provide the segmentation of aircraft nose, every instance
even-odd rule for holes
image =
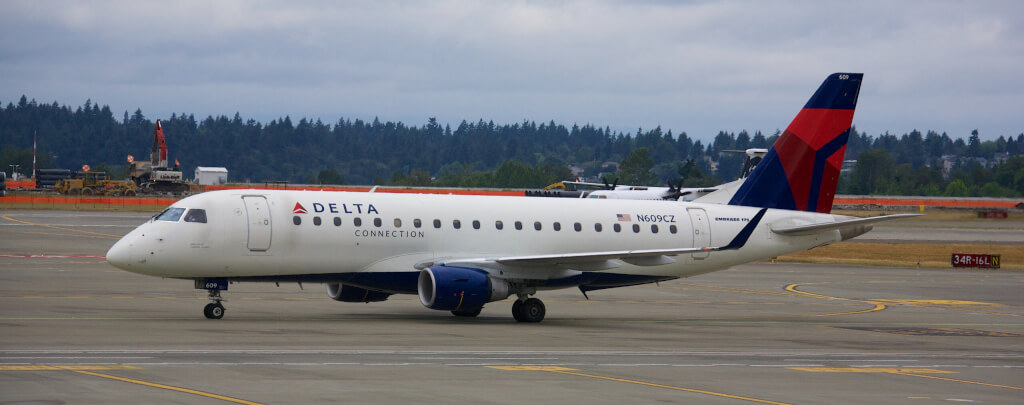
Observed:
[[[118,268],[128,270],[131,264],[131,244],[126,238],[122,238],[110,248],[106,254],[106,261],[110,264]]]

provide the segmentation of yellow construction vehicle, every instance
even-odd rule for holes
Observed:
[[[86,170],[81,178],[64,179],[57,182],[54,187],[54,190],[61,194],[90,196],[95,195],[120,196],[133,196],[137,194],[137,185],[130,180],[117,181],[108,179],[106,173]]]

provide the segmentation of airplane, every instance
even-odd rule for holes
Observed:
[[[727,202],[712,204],[636,200],[547,198],[276,190],[228,190],[207,192],[182,199],[123,237],[110,248],[105,258],[111,265],[130,272],[166,278],[193,280],[197,289],[207,290],[211,302],[204,307],[205,317],[219,320],[225,313],[221,294],[231,282],[299,282],[327,284],[327,296],[341,302],[380,302],[395,294],[416,294],[423,306],[463,317],[476,317],[486,304],[515,296],[511,310],[515,321],[533,323],[544,320],[547,306],[533,295],[546,290],[577,288],[582,292],[653,283],[726,269],[732,266],[844,241],[869,231],[873,223],[915,215],[905,214],[860,218],[829,214],[863,75],[859,73],[838,73],[828,76],[785,131]]]
[[[572,198],[617,199],[640,200],[692,201],[724,188],[734,191],[738,187],[730,187],[740,183],[764,156],[768,150],[761,148],[751,148],[744,150],[726,150],[722,152],[735,153],[743,153],[747,155],[745,162],[740,175],[736,180],[711,187],[696,187],[686,188],[682,187],[682,178],[677,185],[667,180],[667,187],[649,186],[621,185],[617,184],[617,180],[610,185],[606,179],[604,183],[598,183],[578,181],[563,181],[550,185],[542,191],[530,190],[526,192],[526,196]],[[568,186],[585,187],[597,189],[590,191],[573,191],[551,190],[555,188],[564,188]]]

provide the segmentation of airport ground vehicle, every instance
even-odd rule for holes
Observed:
[[[115,195],[132,196],[136,195],[138,191],[135,183],[129,180],[110,180],[105,172],[101,172],[84,170],[80,178],[71,178],[59,180],[54,186],[54,190],[61,194],[70,195]]]

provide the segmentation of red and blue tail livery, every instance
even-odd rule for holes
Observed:
[[[730,205],[736,205],[826,213],[830,213],[850,131],[863,75],[859,73],[834,73],[826,79],[752,172],[730,201]]]

